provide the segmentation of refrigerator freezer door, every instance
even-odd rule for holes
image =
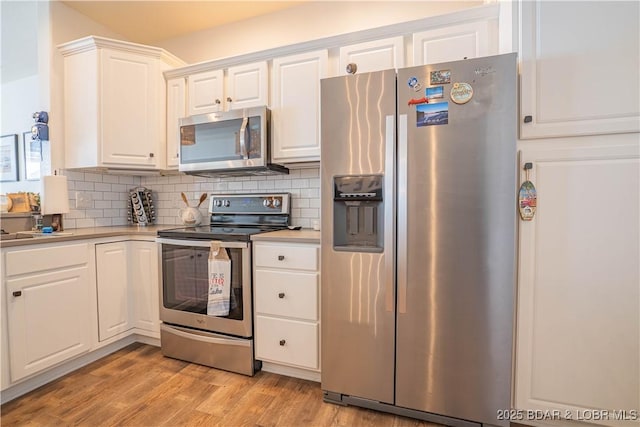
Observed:
[[[496,410],[511,407],[512,342],[515,286],[516,172],[516,54],[503,55],[400,70],[398,77],[399,124],[398,151],[398,296],[396,378],[396,405],[403,407],[490,424],[501,424],[496,418]],[[406,84],[414,77],[423,85],[419,94]],[[429,103],[409,103],[423,97],[429,98]]]
[[[322,254],[321,288],[322,340],[321,358],[323,390],[393,404],[394,388],[394,335],[395,331],[394,290],[394,170],[396,91],[395,70],[381,72],[341,77],[322,80],[321,90],[322,110],[322,153],[321,174],[322,224],[321,228]],[[354,223],[356,210],[345,208],[347,201],[334,201],[334,177],[348,175],[370,175],[383,174],[382,202],[383,226],[383,249],[377,252],[334,250],[334,229],[339,221]],[[368,211],[364,208],[362,228],[373,227],[373,219],[368,217]],[[346,204],[334,212],[334,202]],[[343,226],[338,232],[350,233],[349,227]],[[353,217],[334,219],[336,214]]]

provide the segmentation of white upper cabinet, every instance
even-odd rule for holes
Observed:
[[[327,77],[328,73],[328,50],[322,50],[307,53],[273,59],[272,96],[272,155],[273,161],[282,163],[295,162],[320,161],[320,79]]]
[[[167,169],[177,168],[179,164],[179,153],[180,135],[179,120],[186,116],[186,83],[184,77],[178,77],[167,80],[167,123],[166,121],[167,165]]]
[[[224,78],[224,69],[212,70],[189,74],[187,78],[188,84],[188,115],[206,114],[208,113],[266,105],[268,104],[268,70],[266,61],[240,65],[227,68],[226,85]]]
[[[229,67],[227,74],[227,95],[225,99],[227,107],[227,110],[238,109],[268,105],[268,75],[267,62],[258,62],[258,63]]]
[[[614,133],[640,132],[640,90],[638,74],[638,65],[640,58],[639,2],[617,2],[614,7],[609,2],[573,2],[521,1],[520,7],[521,108],[520,115],[520,138],[535,138]]]
[[[498,54],[498,36],[497,21],[493,19],[482,20],[444,27],[413,34],[413,66],[425,65],[493,55]]]
[[[348,64],[353,63],[357,65],[357,73],[363,73],[382,70],[403,68],[405,64],[403,36],[396,37],[355,44],[340,48],[339,57],[339,75],[343,75],[348,74],[346,70]]]
[[[194,115],[214,112],[223,111],[224,81],[224,74],[223,70],[213,70],[194,74],[188,76],[188,115]]]
[[[98,167],[128,169],[163,169],[166,163],[165,123],[166,117],[166,89],[162,73],[164,69],[182,64],[180,60],[157,48],[90,36],[60,46],[65,65],[64,88],[65,168],[94,168]]]

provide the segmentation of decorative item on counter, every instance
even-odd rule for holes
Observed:
[[[537,191],[533,183],[529,179],[529,172],[532,167],[532,163],[525,163],[524,167],[526,175],[526,179],[520,187],[518,205],[520,216],[523,221],[530,221],[534,218],[537,205]]]
[[[156,219],[155,207],[153,201],[151,190],[144,187],[136,187],[129,190],[128,205],[128,222],[143,226],[153,223]]]
[[[5,213],[9,212],[11,210],[12,206],[12,199],[7,195],[0,195],[0,212]]]
[[[62,214],[69,213],[69,201],[67,177],[62,175],[58,175],[54,170],[54,175],[42,177],[41,185],[42,189],[41,193],[42,197],[41,204],[42,215],[52,215],[51,225],[54,231],[64,231]]]
[[[196,226],[200,224],[202,220],[202,215],[198,209],[207,197],[206,193],[201,194],[199,201],[196,207],[191,207],[185,194],[181,192],[181,198],[186,203],[186,207],[179,210],[178,214],[183,224],[189,226]]]
[[[8,193],[7,196],[11,201],[11,206],[8,210],[8,212],[15,213],[24,213],[31,212],[31,207],[29,201],[29,197],[28,193],[24,192],[18,193]]]

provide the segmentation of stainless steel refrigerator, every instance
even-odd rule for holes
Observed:
[[[322,321],[321,344],[322,386],[325,401],[362,406],[456,426],[484,424],[508,425],[496,417],[498,410],[511,408],[516,246],[516,53],[461,61],[325,79],[321,83],[322,158],[321,162],[322,236],[321,305]]]

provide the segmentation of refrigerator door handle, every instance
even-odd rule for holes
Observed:
[[[391,313],[394,309],[395,265],[394,253],[395,243],[395,229],[394,225],[395,211],[394,200],[395,178],[395,119],[394,115],[386,115],[385,120],[385,164],[384,187],[385,194],[384,215],[385,278],[386,287],[385,292],[385,310]]]
[[[402,314],[406,313],[407,289],[407,240],[408,236],[407,223],[407,213],[408,155],[407,150],[408,146],[407,131],[407,114],[399,115],[398,136],[398,147],[397,151],[398,161],[398,183],[397,190],[398,194],[397,221],[397,254],[398,312]]]

